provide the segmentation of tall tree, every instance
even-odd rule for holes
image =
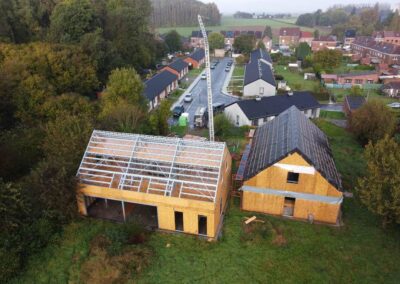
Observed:
[[[79,42],[82,36],[86,33],[93,32],[98,25],[98,21],[95,15],[95,13],[89,0],[67,0],[59,3],[55,8],[51,16],[50,35],[51,39],[56,42],[67,43],[74,43]]]
[[[182,42],[181,37],[177,31],[176,30],[172,30],[166,34],[165,38],[165,42],[167,45],[170,52],[182,51]]]
[[[396,117],[384,103],[377,100],[373,100],[366,103],[359,109],[354,112],[349,119],[349,129],[354,133],[361,143],[365,145],[370,141],[374,143],[383,138],[387,135],[391,136],[394,132],[396,125]]]
[[[210,50],[213,51],[216,49],[223,49],[225,46],[225,41],[224,37],[221,33],[217,32],[214,32],[210,34],[208,38],[209,40]]]
[[[263,36],[265,36],[263,37],[268,36],[271,40],[273,37],[273,35],[271,26],[267,25],[264,30]]]
[[[256,45],[256,40],[254,36],[252,35],[241,35],[236,38],[234,43],[233,45],[236,52],[239,52],[244,54],[248,54],[253,50]]]
[[[385,135],[385,139],[379,140],[376,144],[370,143],[366,146],[365,157],[367,164],[367,171],[365,176],[358,181],[358,185],[356,189],[359,195],[361,201],[368,209],[382,218],[382,226],[385,227],[389,224],[394,223],[400,224],[400,175],[398,174],[400,170],[400,147],[393,138]]]

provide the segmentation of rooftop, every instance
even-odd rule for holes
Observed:
[[[202,48],[198,48],[192,52],[189,57],[199,62],[201,60],[205,57],[205,50]]]
[[[300,28],[296,27],[282,27],[280,30],[279,35],[282,36],[301,36],[301,32]]]
[[[81,184],[152,194],[210,202],[215,202],[226,145],[222,143],[176,138],[172,138],[123,133],[110,132],[94,130],[91,137],[76,176]]]
[[[396,55],[400,55],[400,46],[395,45],[390,43],[381,42],[377,42],[376,43],[375,38],[362,36],[363,37],[357,37],[355,41],[354,40],[353,45],[357,45],[377,51],[387,54]]]
[[[320,107],[320,105],[316,99],[308,92],[295,92],[291,95],[279,95],[268,97],[263,97],[259,100],[252,99],[250,100],[242,100],[232,103],[234,104],[236,103],[242,110],[247,117],[247,118],[251,120],[279,115],[281,113],[292,106],[296,106],[300,110],[312,109]]]
[[[260,172],[278,162],[290,154],[297,152],[320,173],[325,178],[334,186],[338,189],[341,189],[341,181],[335,165],[327,138],[323,132],[314,124],[299,110],[294,105],[273,120],[257,128],[252,144],[247,164],[245,170],[244,179],[250,179]]]
[[[349,95],[345,97],[345,99],[350,110],[352,111],[357,109],[361,107],[366,101],[366,99],[362,96],[351,96]]]
[[[145,82],[145,86],[144,93],[147,99],[151,101],[170,85],[173,82],[178,79],[176,75],[170,72],[166,71],[162,71]]]
[[[188,63],[183,60],[179,58],[168,65],[171,68],[179,72],[180,72],[187,67],[188,67]]]

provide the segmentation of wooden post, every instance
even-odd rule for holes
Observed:
[[[125,210],[124,201],[121,201],[122,205],[122,209],[123,217],[124,222],[126,222],[126,217]]]

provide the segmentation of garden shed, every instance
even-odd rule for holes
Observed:
[[[81,214],[94,217],[114,219],[119,218],[119,221],[125,221],[130,218],[137,218],[134,212],[139,212],[142,219],[159,230],[176,231],[216,238],[221,227],[225,206],[230,185],[231,167],[231,157],[225,143],[203,141],[187,139],[151,136],[135,134],[108,132],[95,130],[91,137],[77,173],[78,185],[77,193],[78,207]]]

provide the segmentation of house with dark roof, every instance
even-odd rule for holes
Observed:
[[[354,29],[347,29],[344,33],[344,42],[343,40],[344,45],[350,46],[348,45],[350,45],[355,41],[356,37],[356,30]]]
[[[178,76],[170,72],[166,71],[162,71],[145,82],[144,95],[149,101],[149,111],[155,108],[159,105],[162,100],[169,96],[170,93],[175,90],[178,86]]]
[[[178,80],[180,80],[188,73],[189,69],[189,64],[185,61],[183,59],[179,58],[171,63],[167,66],[162,69],[170,72],[178,76]]]
[[[202,48],[197,48],[186,58],[183,60],[188,63],[189,67],[190,68],[194,68],[198,69],[202,65],[205,63],[205,50]]]
[[[297,46],[299,42],[301,36],[301,32],[300,28],[296,27],[282,27],[279,32],[279,45],[282,46]]]
[[[318,118],[320,114],[320,110],[321,106],[311,93],[302,91],[303,92],[295,92],[286,94],[247,100],[240,100],[227,105],[224,110],[225,115],[238,127],[246,125],[251,126],[260,126],[272,120],[287,109],[293,106],[295,106],[309,118]]]
[[[190,39],[190,43],[191,47],[196,48],[204,48],[204,40],[203,35],[201,31],[192,31],[192,33]],[[207,36],[210,32],[211,31],[207,31]]]
[[[311,48],[313,52],[319,51],[325,49],[335,49],[337,45],[337,41],[335,37],[331,36],[321,36],[318,38],[314,39],[311,43]]]
[[[366,103],[366,99],[362,96],[355,96],[347,95],[344,100],[343,109],[344,113],[348,116],[349,116],[355,111],[360,108],[360,107]]]
[[[242,193],[241,210],[257,212],[287,217],[296,219],[313,221],[338,225],[343,197],[341,179],[334,162],[328,140],[324,133],[298,109],[294,106],[282,113],[273,120],[257,128],[253,139],[250,145],[248,154],[243,156],[239,169],[243,174],[236,176],[243,184],[241,188]]]
[[[355,41],[351,45],[351,49],[353,53],[353,60],[362,60],[363,64],[368,64],[373,63],[377,64],[381,63],[385,63],[389,65],[396,64],[400,64],[400,46],[393,43],[382,41],[378,41],[373,37],[357,37]],[[399,45],[400,43],[400,37],[399,39]]]
[[[400,81],[393,81],[386,84],[382,87],[382,91],[386,96],[398,98],[400,97]]]
[[[247,97],[264,96],[274,96],[276,93],[276,84],[272,68],[272,61],[267,51],[263,49],[257,49],[250,54],[250,62],[245,66],[244,85],[243,96]]]

